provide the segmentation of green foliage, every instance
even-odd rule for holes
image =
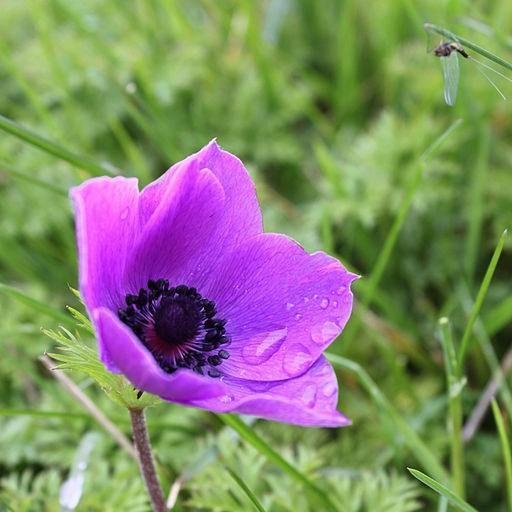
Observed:
[[[411,512],[420,509],[418,486],[404,477],[393,473],[388,475],[381,471],[356,471],[349,468],[329,465],[326,458],[327,454],[320,455],[314,447],[302,447],[299,452],[291,456],[291,461],[294,466],[322,483],[340,512]],[[257,496],[266,511],[289,511],[306,512],[319,510],[318,506],[304,499],[303,486],[285,473],[277,472],[271,468],[263,457],[252,447],[235,443],[227,431],[218,435],[215,444],[223,460],[246,484]],[[189,504],[201,510],[238,512],[251,510],[250,501],[242,490],[233,487],[230,475],[213,465],[208,465],[191,483]]]
[[[138,177],[142,186],[212,138],[244,160],[257,184],[267,230],[289,233],[310,250],[326,249],[364,277],[354,285],[357,302],[351,323],[331,350],[341,385],[341,408],[353,421],[352,427],[334,432],[258,422],[247,428],[264,442],[257,451],[210,414],[165,403],[148,410],[148,421],[166,492],[177,477],[185,476],[176,511],[253,510],[248,488],[267,512],[325,510],[317,495],[275,460],[284,460],[326,495],[340,512],[435,510],[438,497],[407,474],[404,467],[414,465],[454,493],[448,470],[450,451],[467,484],[467,502],[480,511],[503,512],[506,502],[503,482],[508,482],[496,427],[488,413],[476,436],[462,447],[446,428],[447,417],[466,419],[510,344],[512,305],[510,297],[510,238],[498,240],[511,221],[511,103],[502,101],[471,61],[461,60],[460,90],[455,108],[445,106],[440,62],[425,50],[424,20],[455,32],[473,58],[484,59],[487,51],[510,62],[511,2],[495,2],[343,0],[267,0],[263,2],[152,0],[127,4],[121,1],[5,0],[0,18],[0,251],[0,509],[21,511],[58,510],[59,489],[69,474],[78,444],[86,432],[99,430],[94,421],[37,361],[42,354],[50,353],[105,414],[128,435],[130,423],[120,404],[154,403],[146,393],[140,398],[122,377],[109,374],[98,361],[90,323],[68,287],[77,284],[74,232],[67,190],[94,174],[120,172]],[[102,430],[86,473],[84,493],[77,510],[148,510],[136,466]],[[462,366],[456,370],[468,379],[454,403],[446,388],[442,348],[436,340],[437,321],[448,316]],[[427,158],[421,157],[427,148],[452,126],[457,126]],[[509,385],[503,387],[503,404],[510,410]],[[506,96],[512,96],[510,83],[498,81]],[[226,466],[246,484],[246,490],[226,472]],[[503,416],[502,440],[511,418]],[[269,460],[267,446],[278,456]]]
[[[80,371],[85,373],[94,380],[113,401],[126,407],[133,407],[142,408],[156,404],[161,400],[145,392],[141,397],[137,397],[138,391],[121,375],[108,372],[98,358],[97,349],[88,346],[80,341],[79,338],[65,328],[61,326],[59,330],[43,330],[43,332],[57,343],[60,352],[48,354],[54,359],[59,362],[58,369]],[[93,332],[89,321],[79,312],[71,308],[71,312],[89,332]]]

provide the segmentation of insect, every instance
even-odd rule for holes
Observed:
[[[467,59],[469,56],[459,43],[451,41],[439,44],[434,50],[434,55],[441,58],[442,67],[444,82],[444,97],[445,101],[449,106],[453,106],[455,103],[458,89],[459,77],[459,70],[458,53]]]
[[[444,97],[445,101],[449,106],[453,106],[456,100],[460,73],[458,56],[460,55],[466,59],[470,60],[478,65],[487,69],[495,73],[506,80],[511,81],[511,79],[490,66],[471,57],[464,49],[458,41],[451,41],[449,42],[441,42],[433,51],[434,55],[441,59],[444,82]],[[477,68],[503,99],[507,99],[498,87],[481,68]]]
[[[447,43],[442,43],[437,46],[434,50],[434,54],[439,57],[449,57],[455,51],[457,52],[465,58],[468,58],[469,56],[459,43],[455,42],[445,42]]]

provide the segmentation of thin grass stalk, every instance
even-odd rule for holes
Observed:
[[[448,407],[449,411],[448,422],[448,427],[451,443],[451,468],[454,490],[460,497],[465,498],[464,449],[462,433],[463,416],[461,399],[463,383],[458,364],[450,326],[448,319],[444,317],[439,320],[441,335],[441,340],[444,356],[448,393]]]
[[[463,367],[465,356],[468,349],[469,343],[473,330],[473,328],[487,293],[491,281],[499,260],[508,232],[507,230],[504,230],[499,240],[483,279],[474,304],[464,331],[459,351],[458,362],[460,368]]]
[[[512,458],[509,440],[507,434],[503,417],[497,402],[493,399],[492,404],[492,408],[500,439],[504,462],[505,468],[506,485],[507,495],[508,511],[512,512]]]

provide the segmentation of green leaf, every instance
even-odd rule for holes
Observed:
[[[464,512],[478,512],[478,511],[461,498],[454,493],[449,489],[435,480],[421,472],[415,469],[407,468],[410,473],[421,482],[432,489],[439,494],[444,497],[456,508]]]
[[[144,393],[138,398],[138,391],[122,375],[114,374],[105,369],[104,365],[98,358],[97,351],[81,342],[77,337],[63,326],[58,330],[42,330],[45,334],[59,344],[59,352],[47,354],[53,359],[61,363],[57,368],[68,370],[81,371],[94,379],[109,397],[116,403],[129,408],[142,408],[154,405],[160,402],[160,399],[148,393]]]
[[[433,474],[439,479],[445,481],[449,481],[449,476],[444,468],[436,457],[418,435],[395,408],[366,371],[357,363],[343,357],[328,353],[326,353],[327,359],[335,366],[349,370],[357,374],[363,386],[377,405],[392,419],[407,445],[410,449],[412,454],[423,467]]]
[[[292,478],[299,482],[321,500],[327,508],[325,510],[337,511],[337,509],[331,501],[329,497],[323,490],[318,487],[306,476],[295,468],[282,457],[238,417],[230,414],[217,415],[225,424],[229,426],[238,433],[240,437],[252,445],[269,460],[286,473]]]
[[[410,183],[406,189],[401,205],[376,260],[365,288],[362,300],[362,306],[367,309],[372,303],[390,259],[411,207],[416,194],[422,182],[423,177],[427,169],[427,161],[463,122],[460,118],[454,122],[438,137],[425,150],[420,156]],[[362,322],[360,315],[351,321],[353,322],[349,326],[348,336],[345,334],[343,349],[343,353],[346,353],[349,347],[359,331]]]

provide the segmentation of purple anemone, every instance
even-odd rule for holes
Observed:
[[[100,358],[109,371],[123,374],[137,389],[155,394],[165,400],[218,412],[235,412],[293,424],[335,427],[349,424],[349,420],[336,410],[338,389],[335,373],[322,353],[341,332],[351,313],[353,297],[349,287],[356,276],[348,271],[335,259],[322,252],[309,254],[293,240],[281,234],[263,233],[262,218],[253,182],[239,159],[222,149],[213,141],[199,152],[174,165],[162,177],[139,192],[137,178],[101,177],[88,180],[71,191],[75,212],[79,255],[80,289],[98,338]]]

